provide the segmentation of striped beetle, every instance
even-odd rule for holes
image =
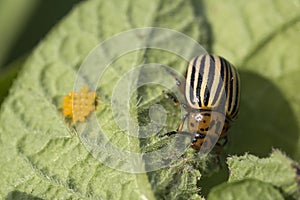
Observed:
[[[191,147],[198,151],[202,147],[204,151],[210,150],[217,140],[218,140],[218,145],[223,146],[227,141],[227,133],[230,121],[236,119],[239,110],[240,92],[240,84],[238,72],[228,61],[221,57],[207,54],[193,58],[189,63],[186,73],[184,82],[180,82],[176,77],[176,83],[179,88],[180,92],[184,94],[186,103],[182,103],[183,107],[187,112],[176,131],[172,131],[165,134],[163,136],[168,135],[168,136],[179,133],[191,135]],[[188,124],[188,132],[181,131],[187,118]],[[177,103],[177,99],[170,94],[166,94]],[[223,145],[219,142],[223,140]]]

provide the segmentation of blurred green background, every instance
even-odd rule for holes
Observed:
[[[46,34],[63,16],[65,16],[74,5],[83,0],[66,0],[62,1],[58,0],[25,0],[27,1],[19,0],[0,0],[0,28],[1,32],[0,43],[1,43],[0,50],[0,65],[2,70],[11,62],[31,51],[31,50]]]
[[[26,55],[29,55],[31,51],[44,37],[49,31],[56,24],[78,3],[83,0],[63,0],[65,1],[55,0],[0,0],[0,31],[1,35],[0,40],[0,104],[6,95],[14,77],[15,77],[21,66],[23,66],[18,63],[26,61]]]

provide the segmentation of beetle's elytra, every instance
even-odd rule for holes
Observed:
[[[196,150],[200,150],[202,146],[205,149],[211,148],[212,141],[218,137],[218,141],[227,140],[227,132],[229,128],[229,123],[236,118],[239,110],[240,92],[240,82],[237,70],[225,59],[219,56],[205,54],[194,58],[190,61],[186,71],[185,80],[184,82],[176,81],[180,91],[184,94],[186,102],[182,103],[187,113],[176,130],[163,135],[170,135],[179,133],[183,133],[184,122],[187,120],[188,131],[191,136],[191,146]]]

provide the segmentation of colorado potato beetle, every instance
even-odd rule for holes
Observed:
[[[185,100],[182,104],[187,113],[182,120],[176,131],[173,131],[163,134],[168,136],[179,133],[189,134],[191,137],[191,147],[196,150],[212,148],[213,139],[218,142],[217,145],[223,145],[220,143],[222,139],[224,145],[227,141],[227,130],[228,132],[230,122],[236,119],[239,110],[240,92],[240,82],[237,70],[225,59],[219,56],[205,54],[194,58],[190,61],[187,68],[184,82],[179,80],[176,77],[176,83],[179,88],[180,92],[184,94]],[[188,132],[183,131],[184,124],[187,119],[187,124]],[[209,131],[213,133],[210,137],[207,137]],[[175,97],[170,99],[176,99]]]

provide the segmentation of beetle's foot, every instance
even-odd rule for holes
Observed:
[[[163,91],[164,95],[165,93],[166,98],[170,99],[171,100],[174,102],[175,106],[179,106],[180,104],[180,103],[176,97],[172,94],[164,90]]]
[[[170,131],[172,132],[168,132],[162,135],[159,135],[159,137],[162,137],[169,136],[179,133],[176,131]]]

